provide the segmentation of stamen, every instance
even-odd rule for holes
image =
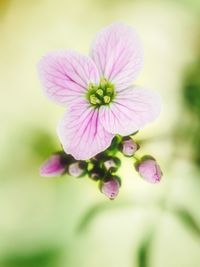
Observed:
[[[99,96],[103,96],[104,93],[102,89],[98,89],[96,92]]]
[[[91,95],[90,98],[90,103],[96,105],[96,104],[100,104],[101,103],[99,99],[94,95]]]
[[[113,93],[114,90],[112,89],[114,88],[108,87],[106,90],[107,93],[109,94]]]
[[[100,82],[100,86],[103,90],[104,89],[107,83],[107,82],[105,78],[101,78]]]
[[[108,102],[109,104],[111,99],[110,96],[107,95],[103,97],[104,101],[104,103],[108,104]]]

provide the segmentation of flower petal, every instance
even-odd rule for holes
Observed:
[[[118,94],[112,103],[108,106],[102,106],[100,109],[100,120],[105,129],[109,132],[115,134],[119,134],[123,136],[129,135],[144,127],[148,123],[152,122],[159,115],[161,108],[161,98],[157,93],[153,91],[135,87],[130,87],[118,93]]]
[[[138,37],[135,31],[130,27],[119,23],[115,23],[101,30],[98,34],[92,46],[91,52],[91,56],[97,66],[99,70],[100,74],[113,83],[117,84],[118,90],[123,89],[130,85],[131,83],[136,77],[140,71],[143,64],[143,55],[140,42]]]
[[[98,110],[91,107],[86,101],[82,100],[71,106],[58,126],[58,135],[65,151],[67,153],[71,154],[75,159],[80,160],[84,160],[88,159],[105,150],[111,143],[112,139],[114,135],[109,133],[104,129],[99,120],[99,114]]]
[[[98,71],[92,59],[88,57],[72,51],[58,51],[50,53],[43,57],[39,63],[39,72],[42,83],[44,87],[44,91],[49,98],[61,104],[71,103],[71,101],[76,100],[80,95],[84,93],[87,87],[90,82],[95,83],[99,82],[99,76]]]

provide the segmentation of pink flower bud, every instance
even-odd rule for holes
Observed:
[[[118,159],[120,158],[115,157],[108,157],[104,159],[103,164],[104,167],[106,171],[116,172],[119,167],[121,163],[122,162]]]
[[[147,182],[154,183],[158,183],[160,180],[162,176],[162,172],[159,165],[157,163],[154,159],[144,159],[137,167],[137,169],[139,173]]]
[[[134,155],[135,153],[139,148],[138,144],[134,142],[135,141],[131,138],[126,138],[128,139],[125,139],[122,141],[121,148],[122,153],[126,156],[130,156],[129,157]]]
[[[115,160],[109,159],[104,162],[104,167],[105,165],[106,170],[108,170],[112,168],[115,168],[116,166],[115,162],[113,161]]]
[[[80,161],[77,162],[71,163],[68,168],[68,171],[69,175],[70,175],[74,177],[78,177],[82,176],[85,172],[85,166],[84,162],[82,165]]]
[[[51,177],[63,174],[65,172],[66,168],[66,163],[63,159],[63,155],[58,153],[51,156],[44,162],[40,169],[40,175],[44,177]]]
[[[116,178],[113,177],[105,181],[103,181],[100,187],[101,192],[110,199],[112,200],[116,198],[119,192],[120,183],[119,182]]]

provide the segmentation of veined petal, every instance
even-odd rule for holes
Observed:
[[[158,93],[150,90],[134,87],[130,87],[118,93],[114,101],[108,106],[101,106],[100,111],[100,119],[102,124],[107,131],[114,134],[119,134],[123,136],[129,135],[142,128],[147,124],[151,122],[157,118],[160,112],[161,108],[161,99]]]
[[[98,33],[96,38],[92,46],[91,51],[91,56],[98,68],[101,76],[103,76],[110,81],[117,85],[118,90],[124,89],[132,83],[139,73],[143,64],[143,55],[140,42],[138,37],[135,31],[130,27],[119,23],[115,23],[103,29]]]
[[[88,57],[72,51],[56,51],[48,54],[41,59],[38,66],[39,70],[39,74],[46,94],[49,98],[59,103],[65,105],[75,100],[84,93],[89,83],[99,83],[99,76],[98,71],[92,59]]]
[[[58,135],[65,151],[67,153],[71,154],[75,159],[80,160],[84,160],[89,159],[99,153],[105,150],[111,143],[112,139],[114,136],[113,134],[109,133],[104,129],[99,120],[99,113],[98,109],[92,108],[86,101],[82,100],[73,104],[66,113],[64,117],[60,122],[57,129]]]

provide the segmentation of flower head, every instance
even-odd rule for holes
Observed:
[[[154,159],[149,158],[142,160],[137,167],[137,169],[139,173],[143,178],[145,180],[148,182],[152,183],[156,183],[160,182],[162,176],[162,172],[159,165],[157,163]]]
[[[53,52],[48,54],[42,58],[39,64],[39,71],[46,95],[51,99],[65,106],[67,110],[63,118],[58,125],[57,132],[60,140],[66,153],[72,154],[76,160],[86,160],[94,156],[109,147],[113,138],[117,134],[126,136],[142,128],[157,117],[160,111],[160,96],[156,93],[131,84],[138,75],[141,69],[143,60],[141,45],[137,35],[133,29],[122,24],[116,23],[105,28],[99,32],[91,48],[90,56],[85,56],[73,51],[65,51]]]

